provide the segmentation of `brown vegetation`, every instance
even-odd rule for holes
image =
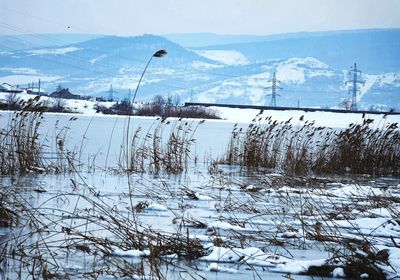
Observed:
[[[340,174],[349,173],[356,174],[387,175],[400,176],[400,133],[397,123],[388,124],[383,120],[382,124],[373,128],[373,119],[364,119],[362,124],[352,124],[347,128],[342,130],[315,126],[312,122],[303,121],[302,117],[297,124],[290,120],[283,122],[274,121],[270,117],[264,118],[257,116],[244,133],[235,126],[232,132],[228,150],[223,160],[224,163],[235,164],[252,168],[265,168],[281,170],[287,174],[305,175],[314,173],[321,174]]]

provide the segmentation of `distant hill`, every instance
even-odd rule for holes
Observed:
[[[0,83],[4,82],[22,87],[37,85],[39,78],[43,89],[51,93],[59,84],[80,95],[109,96],[119,99],[130,97],[137,84],[146,64],[155,51],[165,49],[168,53],[165,57],[153,59],[142,81],[137,101],[150,101],[155,95],[176,96],[182,101],[195,101],[233,103],[260,105],[268,105],[270,100],[268,87],[274,71],[282,88],[277,99],[277,104],[283,106],[338,107],[344,100],[349,98],[347,81],[351,79],[347,72],[355,62],[363,72],[362,78],[366,83],[361,89],[358,97],[360,108],[378,107],[400,109],[400,29],[387,29],[285,34],[264,37],[254,36],[232,36],[209,34],[180,34],[181,38],[200,43],[218,42],[220,45],[187,48],[162,36],[148,35],[130,37],[104,36],[61,45],[29,48],[8,46],[6,51],[0,51]],[[13,40],[18,42],[18,35]]]
[[[27,50],[18,50],[4,53],[0,53],[0,63],[3,70],[17,68],[33,68],[38,71],[53,75],[86,77],[101,76],[113,76],[122,68],[135,65],[144,66],[153,53],[160,49],[168,49],[168,55],[162,60],[160,65],[156,60],[153,64],[160,66],[174,64],[179,64],[196,60],[207,62],[209,60],[162,37],[151,35],[144,35],[135,37],[126,37],[108,36],[87,40],[83,42],[55,47],[34,48]]]
[[[200,48],[208,46],[222,45],[231,44],[244,43],[264,41],[269,40],[271,36],[244,35],[223,35],[211,33],[188,33],[184,34],[170,34],[162,35],[166,38],[172,41],[185,47],[192,48]]]
[[[335,32],[323,32],[309,33],[289,34],[276,37],[269,37],[269,39],[261,42],[257,42],[211,46],[200,48],[207,50],[232,50],[240,52],[252,62],[271,59],[288,59],[292,57],[314,57],[338,69],[348,69],[355,61],[366,71],[374,74],[400,70],[400,29],[378,29],[376,30],[366,30]]]
[[[99,37],[103,35],[87,34],[24,34],[22,35],[4,35],[0,36],[0,51],[6,52],[11,51],[29,50],[30,49],[36,48],[55,47],[78,43]]]
[[[259,42],[266,42],[280,40],[284,40],[301,39],[315,37],[323,37],[335,35],[339,35],[361,33],[366,33],[383,31],[387,31],[389,29],[368,29],[364,30],[344,30],[336,31],[314,32],[304,32],[288,33],[268,35],[229,35],[210,33],[189,33],[169,34],[161,35],[164,37],[184,47],[191,48],[202,48],[210,46],[224,45]]]

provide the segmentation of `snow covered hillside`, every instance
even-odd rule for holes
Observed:
[[[175,96],[182,102],[189,101],[269,105],[271,97],[269,96],[272,76],[275,71],[277,79],[281,81],[277,99],[277,106],[303,106],[339,108],[341,103],[352,96],[349,93],[349,69],[356,61],[365,74],[361,78],[366,83],[361,87],[358,97],[359,107],[364,109],[377,108],[385,110],[393,109],[400,110],[400,59],[393,51],[399,43],[400,30],[374,30],[367,32],[312,34],[306,35],[274,37],[263,41],[188,49],[160,36],[146,35],[135,37],[125,37],[107,36],[55,47],[42,47],[23,50],[11,47],[0,52],[0,83],[6,83],[22,87],[37,86],[39,78],[42,88],[50,94],[59,84],[70,89],[74,94],[110,97],[118,99],[127,98],[136,87],[145,65],[155,51],[165,49],[168,53],[166,57],[153,59],[146,72],[137,97],[137,101],[148,101],[156,95]],[[349,48],[359,40],[378,37],[384,39],[385,44],[375,44],[359,50],[359,54],[353,55]],[[325,44],[340,39],[344,39],[337,47]],[[365,56],[369,59],[367,64]]]

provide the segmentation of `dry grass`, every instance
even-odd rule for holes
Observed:
[[[372,119],[364,119],[362,124],[351,124],[348,128],[341,130],[335,130],[323,127],[317,127],[311,122],[303,121],[303,116],[296,124],[290,120],[283,122],[273,121],[270,117],[264,118],[257,116],[244,133],[235,126],[232,132],[227,152],[222,162],[230,164],[244,166],[250,168],[267,168],[277,170],[289,174],[299,175],[322,174],[342,174],[346,173],[357,174],[384,175],[400,176],[400,133],[397,123],[387,124],[384,118],[382,123],[374,126]]]
[[[21,218],[15,220],[13,231],[7,237],[0,240],[0,264],[2,268],[2,273],[12,278],[42,278],[46,279],[63,278],[96,278],[106,275],[116,277],[150,277],[154,279],[168,279],[160,267],[169,265],[176,267],[167,257],[174,254],[175,259],[189,261],[197,259],[205,255],[205,249],[200,241],[189,236],[189,231],[184,231],[180,225],[174,234],[157,231],[139,221],[138,214],[149,204],[132,205],[127,212],[113,203],[93,187],[71,178],[71,189],[49,198],[43,203],[36,207],[31,204],[17,190],[7,197],[12,203],[11,207],[18,210]],[[66,266],[70,257],[83,258],[91,265],[78,270],[69,270]],[[142,257],[139,263],[129,261],[118,250],[125,252],[133,249],[148,253]],[[184,272],[185,268],[179,269]]]
[[[39,98],[35,98],[25,102],[21,102],[22,110],[13,114],[9,120],[7,126],[0,130],[0,174],[17,174],[15,173],[25,174],[31,171],[40,171],[44,170],[43,153],[43,148],[39,141],[39,130],[43,117],[41,112],[35,111],[31,111],[40,106],[38,102]]]
[[[157,174],[163,171],[170,173],[178,173],[187,169],[191,155],[191,147],[195,141],[194,135],[199,125],[205,121],[189,121],[181,119],[170,121],[165,118],[161,118],[147,130],[143,136],[141,126],[135,130],[127,145],[125,141],[121,146],[119,161],[119,169],[131,172],[149,172]]]

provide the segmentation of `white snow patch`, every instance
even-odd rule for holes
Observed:
[[[107,55],[102,55],[100,56],[90,60],[90,63],[93,64],[97,62],[97,61],[105,58],[106,56]]]
[[[363,122],[362,114],[356,113],[344,113],[322,112],[306,112],[299,110],[276,111],[272,110],[264,110],[262,115],[259,116],[263,118],[271,116],[273,120],[282,121],[286,121],[292,117],[292,123],[296,124],[301,116],[304,116],[304,121],[315,121],[315,125],[336,128],[345,128],[351,123],[362,124]],[[252,109],[241,109],[217,107],[209,107],[218,111],[223,119],[233,122],[242,123],[250,123],[260,112],[260,110]],[[385,120],[390,123],[400,122],[400,115],[388,115]],[[379,123],[383,116],[378,114],[366,114],[365,117],[369,119],[374,119],[375,123]]]
[[[276,75],[278,80],[283,81],[281,82],[296,84],[301,84],[305,82],[305,74],[303,69],[301,69],[294,65],[290,64],[282,64],[277,67],[277,73]]]
[[[218,68],[223,67],[223,65],[219,65],[207,63],[199,61],[194,61],[191,63],[191,67],[195,69],[207,69]]]
[[[317,260],[304,260],[306,261],[293,260],[283,264],[279,264],[275,267],[270,269],[272,270],[271,271],[297,274],[308,271],[308,269],[312,266],[320,267],[326,263],[326,259],[321,259]]]
[[[345,274],[343,268],[339,267],[335,268],[332,272],[332,276],[336,278],[345,278],[346,275]]]
[[[132,249],[133,250],[126,250],[116,249],[113,253],[114,255],[123,257],[127,257],[138,258],[146,256],[150,256],[150,251],[148,250],[142,250],[144,251]]]
[[[305,82],[305,77],[307,76],[311,78],[313,77],[322,76],[330,77],[335,75],[333,71],[331,71],[329,65],[326,64],[312,57],[306,57],[304,58],[291,58],[287,60],[275,64],[277,75],[277,79],[283,82],[288,83],[297,84],[301,84]]]
[[[274,254],[264,253],[261,249],[253,247],[247,248],[234,248],[214,247],[213,251],[207,256],[201,258],[200,260],[221,263],[243,263],[250,265],[269,267],[269,270],[276,272],[296,273],[295,274],[307,271],[310,266],[321,266],[326,263],[326,259],[308,260],[302,260],[302,261],[290,259],[286,257]]]
[[[330,68],[329,65],[326,64],[317,59],[310,57],[299,58],[293,57],[295,58],[291,58],[286,61],[285,64],[293,64],[298,66],[299,65],[304,65],[310,68],[328,69]]]
[[[216,228],[226,230],[244,231],[247,229],[245,228],[237,225],[233,225],[227,222],[217,221],[215,221],[208,224],[209,229],[210,228]]]
[[[389,258],[388,260],[391,266],[392,267],[397,269],[397,272],[396,276],[399,277],[400,277],[400,248],[389,248]]]
[[[336,196],[346,198],[350,196],[355,197],[379,196],[384,195],[384,192],[380,189],[369,186],[362,186],[350,184],[340,188],[332,190],[331,193]]]
[[[236,273],[239,272],[235,269],[225,267],[217,263],[211,263],[207,268],[208,271],[217,272],[223,272],[232,273]]]
[[[202,200],[207,201],[214,200],[214,198],[210,196],[202,194],[198,192],[195,192],[194,196],[195,194],[195,196],[198,200]]]
[[[365,84],[359,87],[360,93],[361,94],[357,95],[357,100],[361,100],[364,95],[368,92],[377,81],[379,77],[378,75],[369,75],[365,74],[367,75],[363,75],[363,77]]]
[[[380,217],[387,218],[391,218],[392,216],[392,215],[387,208],[378,208],[374,209],[368,210],[368,214],[369,213],[376,215]]]
[[[158,211],[168,211],[168,208],[161,204],[155,203],[150,204],[148,207],[146,207],[147,210]]]
[[[397,73],[387,73],[379,76],[379,82],[380,86],[389,85],[398,85],[400,82],[400,75]]]
[[[248,59],[241,53],[237,51],[229,50],[201,50],[199,51],[194,51],[198,54],[209,59],[224,63],[224,64],[231,65],[244,65],[249,63]]]
[[[328,77],[332,77],[336,74],[335,73],[331,71],[321,70],[319,71],[313,71],[308,73],[308,77],[312,78],[315,77],[323,76]]]
[[[73,52],[80,50],[81,50],[81,48],[73,47],[67,47],[63,48],[51,49],[46,49],[30,50],[26,52],[32,55],[64,55],[68,53]]]
[[[206,261],[219,262],[242,262],[250,264],[265,266],[274,266],[278,264],[285,263],[291,259],[277,255],[269,254],[265,253],[260,249],[255,247],[243,248],[232,248],[218,247],[214,247],[212,252],[207,256],[202,257],[200,260]]]

